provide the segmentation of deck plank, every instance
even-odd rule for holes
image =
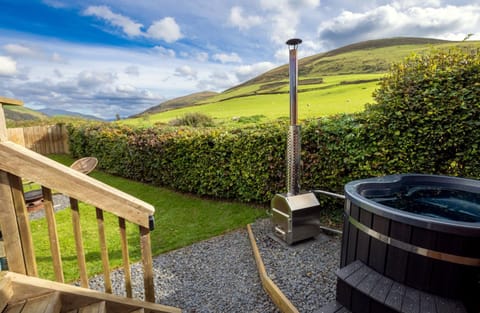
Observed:
[[[344,308],[343,304],[342,306],[338,301],[333,301],[321,307],[319,310],[315,311],[315,313],[338,313],[340,310]]]
[[[386,305],[396,310],[401,311],[402,303],[406,288],[405,286],[397,282],[394,282],[386,299],[385,302]]]
[[[373,270],[370,270],[367,276],[362,282],[358,284],[357,288],[359,290],[367,295],[369,295],[382,277],[383,276]]]
[[[437,312],[435,302],[435,296],[425,292],[421,292],[419,293],[420,301],[420,312],[425,313],[435,313]]]
[[[364,266],[362,262],[358,261],[356,261],[337,271],[337,277],[343,280],[345,280],[351,275],[359,269]]]
[[[403,298],[402,307],[402,312],[416,313],[420,313],[420,292],[412,288],[407,287]]]
[[[349,276],[346,280],[351,286],[356,287],[359,283],[363,281],[363,279],[367,276],[369,272],[369,268],[365,266],[363,266],[356,271],[356,272]]]

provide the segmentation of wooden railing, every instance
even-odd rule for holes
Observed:
[[[52,189],[70,197],[72,221],[81,286],[88,289],[88,276],[80,220],[82,216],[77,202],[82,201],[95,207],[97,220],[99,241],[104,275],[105,291],[111,293],[110,269],[103,213],[108,212],[118,217],[126,291],[127,297],[132,297],[132,287],[126,227],[126,221],[138,225],[140,234],[140,243],[144,276],[145,301],[155,302],[150,234],[150,222],[154,212],[153,206],[70,168],[56,162],[15,143],[8,141],[4,121],[3,110],[0,106],[0,223],[9,270],[30,276],[38,276],[34,245],[30,228],[29,216],[25,203],[22,178],[42,185],[43,202],[48,229],[48,234],[53,267],[56,281],[64,283],[63,270],[59,239],[53,205]]]

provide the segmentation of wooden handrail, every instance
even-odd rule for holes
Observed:
[[[29,216],[26,207],[21,177],[0,170],[0,187],[6,187],[0,190],[0,200],[5,199],[8,204],[0,207],[0,223],[3,230],[7,259],[12,271],[30,276],[37,276],[37,267],[35,255],[34,242],[30,228]],[[42,187],[42,191],[44,198],[44,206],[48,229],[50,246],[56,282],[64,282],[59,243],[59,239],[56,229],[56,223],[53,211],[53,199],[50,188]],[[81,288],[89,288],[87,268],[81,226],[81,215],[77,199],[70,198],[73,231],[75,243],[75,253],[77,257]],[[155,302],[155,290],[153,276],[153,268],[149,228],[138,225],[140,236],[140,248],[142,257],[145,300],[151,302]],[[99,240],[99,247],[104,271],[105,292],[112,293],[109,269],[108,250],[103,221],[103,209],[95,208],[96,212]],[[125,272],[125,284],[127,296],[132,298],[132,287],[126,227],[126,220],[118,216],[123,264]],[[3,222],[8,220],[12,222],[12,226]]]
[[[23,106],[24,104],[25,103],[21,100],[10,98],[8,98],[0,96],[0,104],[7,105],[12,105]]]
[[[61,283],[64,279],[56,225],[53,209],[52,188],[70,197],[75,244],[82,288],[88,288],[88,276],[84,252],[78,201],[82,201],[95,207],[99,234],[100,250],[104,270],[105,282],[105,291],[110,293],[112,288],[109,276],[108,251],[103,222],[103,211],[110,212],[118,217],[126,280],[127,294],[131,297],[131,282],[125,221],[131,222],[139,226],[140,238],[140,244],[144,274],[145,301],[155,302],[150,234],[150,218],[154,213],[154,207],[147,203],[110,186],[96,180],[69,167],[65,166],[15,143],[8,141],[2,104],[6,102],[5,98],[0,98],[0,204],[0,225],[4,238],[4,244],[10,271],[31,276],[37,276],[37,268],[33,242],[28,213],[26,209],[22,183],[22,178],[38,183],[42,186],[42,190],[49,235],[50,247],[56,280]],[[9,103],[13,103],[12,99],[8,99]]]
[[[129,221],[147,228],[149,227],[149,222],[148,217],[154,214],[154,207],[147,203],[79,172],[12,142],[0,142],[0,170],[4,171],[29,180],[34,181],[48,188],[56,190],[71,197],[121,217]]]

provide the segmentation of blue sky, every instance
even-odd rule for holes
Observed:
[[[201,1],[197,0],[102,0],[63,1],[57,0],[0,0],[0,96],[23,99],[27,107],[38,109],[46,107],[80,112],[110,119],[118,114],[124,117],[140,112],[165,100],[205,90],[222,91],[275,67],[288,62],[288,51],[285,41],[293,37],[303,38],[303,42],[299,49],[300,57],[311,55],[363,40],[403,36],[427,37],[460,41],[472,32],[471,40],[479,40],[476,32],[480,27],[480,1],[406,0],[401,1],[375,0],[244,0],[240,1],[218,0]]]

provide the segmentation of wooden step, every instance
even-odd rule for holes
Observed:
[[[61,309],[60,293],[56,292],[52,292],[47,294],[32,298],[9,304],[3,312],[6,313],[59,313]]]
[[[12,296],[13,294],[12,283],[11,279],[3,276],[1,277],[0,278],[0,312],[2,312],[6,308],[7,304]]]
[[[444,298],[414,289],[394,281],[378,273],[360,261],[356,261],[348,265],[337,271],[337,300],[344,306],[353,312],[368,313],[374,313],[378,312],[387,313],[393,312],[398,313],[466,313],[467,311],[464,305],[458,300]]]
[[[94,303],[79,309],[79,312],[77,313],[105,313],[106,311],[106,306],[105,301],[101,301],[101,302]]]
[[[104,307],[104,311],[98,310],[92,312],[127,313],[143,313],[143,310],[150,313],[181,313],[181,309],[154,303],[146,302],[136,299],[127,298],[115,295],[69,285],[56,282],[48,281],[34,277],[30,277],[12,272],[0,272],[0,288],[3,280],[5,286],[9,286],[2,295],[3,290],[0,290],[0,300],[3,297],[10,300],[9,305],[3,311],[0,307],[0,313],[13,313],[22,312],[23,308],[28,302],[43,296],[48,293],[54,295],[59,298],[58,303],[60,303],[62,312],[75,313],[90,313],[88,306],[101,302]],[[49,308],[43,311],[36,310],[30,312],[41,313],[59,313],[60,309],[57,310],[55,305],[53,312]],[[51,301],[51,306],[58,301]],[[12,309],[14,303],[16,311]],[[13,311],[4,311],[11,309]],[[82,312],[80,308],[84,308]]]

